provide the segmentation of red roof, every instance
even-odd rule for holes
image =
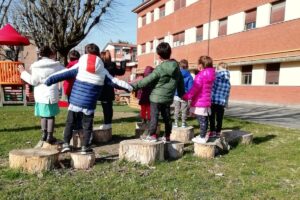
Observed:
[[[1,29],[0,30],[0,45],[6,45],[19,46],[28,45],[30,44],[29,40],[25,37],[21,35],[9,24],[7,24]]]

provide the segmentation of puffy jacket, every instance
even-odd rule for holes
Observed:
[[[133,90],[131,86],[125,82],[111,76],[108,71],[104,68],[104,64],[100,58],[94,55],[86,54],[80,57],[79,62],[69,69],[66,69],[49,77],[44,84],[51,85],[58,82],[72,78],[76,77],[69,100],[71,104],[82,108],[89,109],[95,109],[96,107],[97,100],[101,94],[102,90],[104,84],[117,85],[121,87],[130,91]]]
[[[189,91],[191,88],[193,84],[193,77],[192,77],[190,72],[189,71],[185,69],[182,69],[180,70],[183,77],[184,81],[185,92]],[[176,90],[175,96],[178,96],[178,94]]]
[[[43,84],[43,80],[44,80],[54,73],[59,71],[65,69],[60,63],[49,58],[43,57],[38,61],[34,62],[30,67],[31,71],[31,75],[26,71],[22,72],[21,74],[21,78],[26,82],[34,86],[34,96],[35,102],[39,103],[48,104],[53,104],[58,102],[59,100],[59,91],[58,84],[50,85],[52,86],[47,86]]]
[[[63,86],[65,95],[70,96],[71,92],[75,79],[68,79],[70,80],[66,80],[63,82]],[[66,67],[66,68],[70,68],[76,64],[77,62],[78,64],[78,60],[74,60],[74,61],[69,62],[67,66]]]
[[[213,85],[212,94],[212,103],[224,106],[228,103],[228,100],[231,86],[230,81],[230,74],[228,70],[219,70],[221,71],[217,71],[216,78]]]
[[[140,105],[150,104],[150,98],[149,98],[151,93],[153,89],[153,85],[150,84],[149,86],[145,87],[138,91],[138,93],[137,97],[139,100],[139,105]],[[147,77],[148,76],[153,72],[154,68],[150,66],[147,66],[145,69],[144,73],[144,77]]]
[[[121,64],[120,69],[118,68],[117,67],[115,62],[107,62],[109,63],[104,62],[104,66],[112,77],[124,75],[125,73],[126,66],[126,62],[125,61],[121,61],[120,66]],[[102,92],[103,96],[102,94],[99,99],[101,101],[111,101],[115,100],[115,96],[114,87],[108,84],[107,84],[103,86]]]
[[[215,72],[214,68],[206,68],[198,73],[195,78],[194,83],[191,89],[184,95],[183,99],[187,100],[191,100],[191,106],[194,107],[210,107],[211,105],[211,96],[212,88],[215,78]]]
[[[183,79],[177,62],[173,60],[168,60],[163,62],[155,68],[155,69],[150,75],[138,82],[134,84],[133,85],[134,90],[139,90],[137,89],[143,88],[152,84],[154,85],[154,88],[151,93],[150,97],[150,101],[154,103],[172,104],[174,96],[176,89],[177,89],[179,98],[180,97],[182,97],[184,93],[184,84]]]

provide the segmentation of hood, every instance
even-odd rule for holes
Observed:
[[[230,80],[230,74],[228,70],[220,70],[218,71],[217,72],[216,78],[218,79],[225,80]]]
[[[170,61],[165,61],[161,63],[160,68],[163,71],[167,74],[171,76],[174,76],[176,73],[179,67],[177,62],[174,60],[168,60]]]
[[[76,64],[77,62],[78,64],[78,60],[72,60],[74,61],[70,61],[67,65],[67,66],[65,67],[70,68]]]
[[[215,78],[215,69],[213,68],[207,68],[201,71],[203,77],[208,80],[211,81],[213,81]]]
[[[187,78],[191,76],[189,71],[185,69],[181,69],[180,71],[181,71],[183,78]]]
[[[150,66],[147,66],[144,71],[144,77],[148,76],[151,72],[152,74],[152,70],[153,72],[154,68]]]
[[[48,58],[44,57],[42,58],[36,62],[31,65],[31,68],[50,68],[56,66],[61,65],[60,62],[56,61],[53,61],[55,60]]]

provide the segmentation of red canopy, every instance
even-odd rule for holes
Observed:
[[[4,45],[19,46],[28,45],[30,44],[29,40],[25,37],[21,35],[9,24],[7,24],[1,29],[0,30],[0,45]]]

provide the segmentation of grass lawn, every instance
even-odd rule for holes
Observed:
[[[149,199],[296,199],[300,199],[300,131],[253,123],[231,118],[225,118],[223,129],[240,129],[254,134],[254,143],[249,146],[237,146],[227,154],[212,160],[207,160],[194,157],[191,146],[181,159],[174,161],[166,161],[158,163],[151,167],[144,166],[134,163],[119,161],[100,159],[92,169],[87,171],[77,171],[70,169],[59,169],[39,175],[30,175],[8,168],[8,152],[13,149],[33,147],[39,139],[40,135],[39,119],[33,116],[33,106],[6,106],[0,109],[0,199],[52,199]],[[116,119],[113,125],[113,133],[115,137],[130,137],[134,135],[135,121],[140,120],[135,117],[126,117],[123,112],[137,112],[125,106],[116,106],[114,116],[122,116],[122,119]],[[67,111],[63,109],[56,119],[56,136],[62,138],[62,134]],[[196,120],[190,120],[189,124],[195,126],[197,133],[199,129]],[[100,124],[102,118],[98,116],[94,119],[96,124]],[[217,176],[218,172],[225,176]]]

